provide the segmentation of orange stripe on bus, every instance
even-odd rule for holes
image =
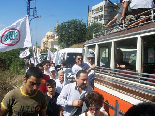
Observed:
[[[115,106],[115,100],[117,100],[119,105],[119,110],[124,111],[122,112],[126,112],[132,105],[133,107],[133,105],[123,100],[121,100],[121,99],[110,94],[99,89],[95,87],[94,86],[94,91],[96,91],[103,95],[104,99],[104,101],[110,104],[111,105]],[[109,113],[109,116],[113,116],[114,112],[115,111],[109,108],[105,105],[104,106],[105,110]]]

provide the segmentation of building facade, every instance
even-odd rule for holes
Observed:
[[[42,39],[41,44],[41,50],[53,48],[58,49],[58,39],[56,38],[59,38],[55,35],[54,34],[51,30],[51,28],[46,34],[44,38]]]
[[[88,13],[88,26],[89,26],[94,23],[98,22],[99,23],[103,23],[101,24],[105,25],[111,20],[112,20],[117,13],[119,9],[118,6],[119,8],[120,4],[113,3],[116,5],[110,4],[112,3],[107,2],[107,0],[106,0],[102,2],[100,2],[100,3],[96,5],[91,8],[91,12]]]

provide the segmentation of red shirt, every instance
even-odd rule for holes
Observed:
[[[41,84],[39,88],[39,90],[43,92],[44,93],[48,92],[47,91],[46,85],[46,81],[50,79],[49,75],[43,74],[43,76]]]

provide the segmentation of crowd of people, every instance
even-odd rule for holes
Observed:
[[[43,116],[108,116],[108,113],[104,110],[103,105],[103,96],[97,92],[93,91],[94,75],[94,69],[96,66],[94,63],[95,55],[93,52],[89,52],[87,56],[88,60],[88,64],[83,62],[83,57],[81,54],[77,54],[76,58],[75,59],[76,64],[72,67],[72,71],[75,77],[75,82],[71,83],[66,79],[65,72],[62,68],[56,69],[54,65],[54,64],[49,61],[46,60],[41,63],[37,64],[36,68],[32,63],[28,69],[27,71],[26,69],[26,74],[24,77],[24,84],[21,88],[16,88],[7,93],[1,103],[0,114],[0,116],[7,116],[5,115],[14,116],[38,116],[36,115]],[[129,111],[129,113],[125,116],[131,116]],[[153,115],[149,115],[147,116],[151,116]]]

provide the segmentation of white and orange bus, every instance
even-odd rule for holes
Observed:
[[[98,34],[98,37],[90,40],[84,43],[84,51],[85,49],[84,61],[86,62],[87,53],[90,49],[95,51],[95,63],[97,66],[95,70],[94,90],[102,94],[104,98],[104,106],[105,110],[109,113],[109,116],[113,116],[114,113],[115,103],[117,101],[119,105],[119,115],[123,115],[130,107],[141,102],[150,102],[154,103],[155,99],[155,29],[154,14],[153,9],[145,12],[150,12],[150,16],[145,16],[143,12],[137,16],[141,17],[137,20],[132,21],[127,24],[120,25],[119,28],[117,27],[100,32]],[[99,34],[104,34],[100,36]]]

